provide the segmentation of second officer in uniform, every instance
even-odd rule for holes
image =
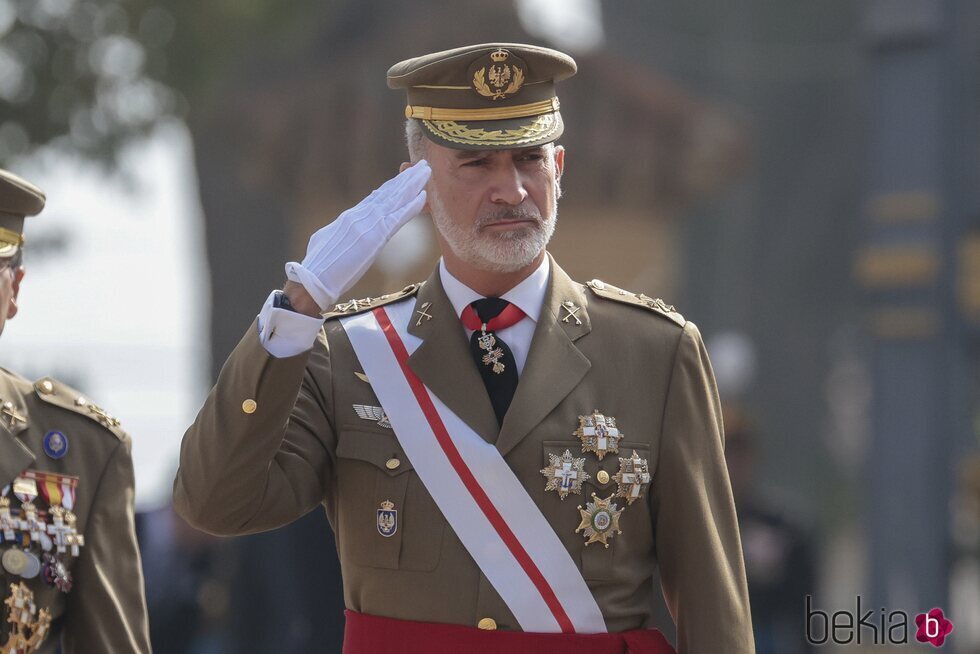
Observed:
[[[30,381],[0,367],[0,597],[2,601],[0,651],[20,654],[49,653],[83,654],[147,653],[150,649],[140,558],[135,535],[133,502],[134,482],[129,440],[118,421],[84,395],[50,377]],[[26,273],[22,264],[25,218],[41,212],[46,196],[29,182],[0,169],[0,329],[18,313],[18,295]]]

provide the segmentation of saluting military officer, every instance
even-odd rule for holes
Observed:
[[[148,626],[140,558],[134,530],[134,481],[129,438],[120,428],[119,421],[75,390],[47,376],[32,382],[0,367],[0,545],[2,616],[0,627],[0,651],[24,654],[59,651],[70,654],[150,652]],[[17,295],[25,273],[22,263],[24,217],[37,215],[44,206],[45,196],[38,188],[9,172],[0,170],[0,331],[17,312]]]
[[[597,281],[573,282],[545,250],[556,224],[564,150],[553,143],[564,132],[555,83],[576,73],[574,60],[555,50],[520,44],[482,44],[431,54],[398,63],[388,71],[389,86],[407,91],[406,128],[410,159],[399,174],[311,237],[304,261],[287,263],[285,290],[273,292],[231,356],[184,441],[174,491],[175,508],[193,524],[214,534],[241,534],[276,528],[323,504],[337,536],[348,610],[344,652],[672,652],[662,633],[648,628],[654,607],[664,599],[676,622],[680,654],[749,654],[754,646],[737,522],[723,451],[723,427],[715,383],[699,330],[663,301]],[[358,280],[393,233],[423,209],[433,217],[442,258],[427,281],[381,297],[334,303]],[[663,594],[651,581],[659,564]]]

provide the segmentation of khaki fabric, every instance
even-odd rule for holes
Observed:
[[[438,270],[415,293],[432,319],[410,322],[408,331],[424,340],[410,359],[410,367],[428,387],[482,437],[495,444],[582,570],[611,632],[649,626],[653,607],[664,599],[678,623],[679,654],[754,652],[746,583],[734,505],[724,459],[721,413],[711,368],[698,329],[678,315],[615,300],[573,281],[553,262],[543,309],[513,403],[500,430],[458,319],[439,281]],[[222,535],[246,534],[282,526],[322,504],[335,531],[342,566],[346,604],[351,610],[400,619],[474,625],[483,618],[493,618],[500,629],[519,630],[518,622],[476,566],[418,478],[391,430],[358,416],[352,405],[379,405],[369,383],[357,378],[362,371],[339,320],[328,319],[311,352],[278,360],[263,350],[254,323],[227,361],[202,410],[184,438],[174,490],[175,509],[198,528]],[[597,543],[585,547],[577,507],[594,493],[603,498],[615,492],[616,482],[598,483],[598,471],[618,472],[618,456],[583,454],[575,432],[581,416],[597,410],[614,417],[625,435],[618,455],[627,456],[634,450],[648,460],[654,479],[649,493],[626,508],[608,549]],[[541,469],[566,449],[586,459],[584,493],[561,500],[556,492],[546,492]],[[395,503],[399,524],[395,535],[385,538],[378,532],[377,511],[385,500]],[[662,570],[663,596],[650,581],[658,563]],[[574,303],[580,323],[566,319],[565,301]],[[394,470],[385,464],[393,458],[401,462]]]
[[[1,594],[5,600],[12,584],[23,580],[33,593],[37,607],[50,609],[53,618],[51,633],[37,652],[54,653],[60,644],[62,654],[150,653],[149,634],[141,564],[134,528],[134,480],[130,438],[115,425],[103,425],[80,393],[48,377],[33,383],[0,368],[0,399],[11,404],[26,423],[0,418],[0,487],[9,484],[25,469],[79,477],[74,512],[78,517],[77,527],[86,540],[78,558],[71,560],[72,589],[66,594],[37,578],[22,580],[0,569]],[[64,433],[68,440],[68,450],[60,460],[49,457],[43,450],[44,435],[54,430]],[[7,621],[0,625],[0,644],[7,639]],[[38,496],[38,508],[48,509],[46,502]],[[11,505],[20,507],[15,498]]]

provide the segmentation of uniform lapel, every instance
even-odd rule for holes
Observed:
[[[27,421],[12,421],[7,415],[0,415],[0,486],[6,485],[30,465],[35,459],[34,454],[21,441],[17,436],[27,428]],[[11,402],[16,413],[29,420],[25,409],[19,400],[20,394],[9,372],[0,367],[0,406],[4,402]]]
[[[581,286],[572,281],[549,254],[551,271],[542,309],[532,340],[528,356],[512,403],[505,417],[497,443],[498,449],[504,456],[515,446],[559,404],[580,382],[592,365],[573,342],[588,333],[592,329],[586,310],[587,299]],[[563,306],[568,302],[572,304],[568,310]]]
[[[24,470],[28,468],[35,460],[34,454],[15,436],[8,430],[5,424],[0,424],[0,486],[5,486]]]
[[[451,410],[488,442],[494,443],[498,436],[498,425],[489,397],[473,361],[461,323],[441,284],[438,266],[417,294],[416,310],[409,322],[408,332],[423,341],[409,358],[409,367],[434,394]],[[423,307],[430,318],[423,317],[419,312]]]

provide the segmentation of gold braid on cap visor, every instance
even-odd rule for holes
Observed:
[[[0,246],[7,245],[19,246],[23,245],[24,241],[22,234],[6,228],[0,227]]]
[[[538,115],[531,123],[515,129],[497,130],[487,130],[481,127],[472,127],[452,121],[435,121],[423,120],[422,124],[437,137],[450,142],[467,145],[496,146],[500,147],[525,145],[554,137],[562,128],[560,113]]]
[[[478,121],[501,120],[534,116],[559,111],[559,102],[557,96],[547,100],[531,103],[511,106],[473,109],[448,108],[408,105],[405,111],[406,118],[440,121]]]

